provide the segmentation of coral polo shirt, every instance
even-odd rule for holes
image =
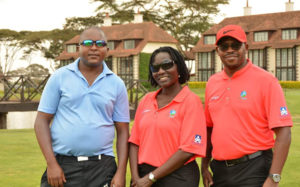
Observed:
[[[213,127],[212,140],[213,149],[212,154],[213,158],[217,160],[226,160],[238,158],[255,152],[259,150],[264,150],[272,148],[274,144],[274,136],[272,128],[288,126],[292,126],[292,122],[290,114],[288,111],[282,90],[278,81],[273,75],[254,65],[249,59],[247,65],[243,68],[235,73],[231,78],[223,71],[212,76],[209,80],[206,87],[205,106],[205,110],[207,126]]]
[[[185,86],[169,104],[159,109],[157,104],[156,97],[160,90],[147,94],[140,103],[136,112],[134,124],[132,128],[131,135],[128,141],[139,146],[138,159],[139,164],[145,163],[157,167],[163,165],[173,154],[179,150],[195,154],[197,156],[205,157],[206,151],[206,127],[203,107],[200,98]],[[189,162],[196,158],[194,157]]]

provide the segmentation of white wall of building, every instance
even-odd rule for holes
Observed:
[[[32,111],[28,112],[8,112],[7,117],[7,129],[20,129],[33,128],[34,126],[34,124],[37,113],[36,111]]]
[[[177,48],[176,44],[164,43],[154,43],[148,42],[150,43],[147,43],[141,52],[144,53],[152,53],[152,52],[160,47],[165,46],[169,46],[174,48],[177,49]]]

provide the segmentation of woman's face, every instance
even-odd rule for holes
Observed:
[[[177,66],[170,56],[167,52],[160,52],[155,56],[154,61],[151,66],[152,75],[154,79],[160,87],[165,88],[167,88],[174,85],[175,84],[179,84],[178,76],[179,76],[177,69]]]

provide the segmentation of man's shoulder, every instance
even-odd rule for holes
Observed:
[[[253,65],[251,69],[251,77],[256,78],[258,80],[265,80],[263,81],[261,82],[276,81],[277,81],[277,78],[271,73],[255,65]]]

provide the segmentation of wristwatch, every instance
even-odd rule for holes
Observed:
[[[280,174],[269,174],[269,177],[276,183],[280,182],[281,178]]]
[[[151,171],[149,174],[149,177],[148,177],[153,183],[157,181],[156,180],[154,175]]]

